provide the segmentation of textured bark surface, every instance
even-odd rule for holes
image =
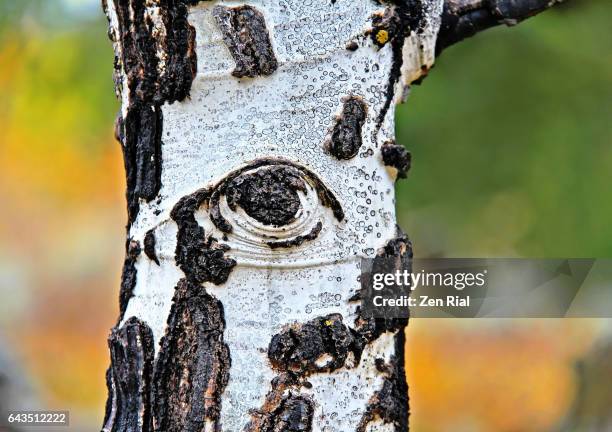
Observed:
[[[107,376],[109,395],[103,431],[326,431],[406,431],[408,427],[408,398],[404,367],[404,329],[408,320],[367,319],[359,314],[361,258],[375,258],[375,265],[409,270],[412,256],[411,242],[395,226],[394,183],[410,169],[410,154],[394,141],[394,104],[404,100],[411,83],[420,81],[433,65],[434,52],[493,23],[517,21],[545,6],[536,0],[447,0],[313,0],[208,1],[186,0],[105,0],[104,6],[115,51],[115,84],[122,106],[116,122],[116,135],[122,144],[127,178],[128,232],[120,299],[120,317],[108,340],[112,360]]]

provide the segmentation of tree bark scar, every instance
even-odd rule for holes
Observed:
[[[378,251],[377,255],[374,259],[372,272],[379,273],[395,273],[396,270],[410,272],[412,268],[412,260],[413,256],[412,245],[408,237],[398,228],[398,237],[392,239],[382,248]],[[376,339],[385,332],[402,332],[408,322],[408,318],[368,318],[364,317],[359,313],[361,308],[358,306],[357,311],[358,315],[355,321],[354,328],[362,338],[362,343],[366,344]],[[359,293],[349,301],[357,301],[361,298]]]
[[[391,359],[390,363],[386,365],[378,361],[377,365],[386,376],[382,387],[370,400],[363,416],[357,428],[356,432],[366,432],[370,423],[379,418],[385,424],[393,424],[397,432],[406,432],[409,430],[408,425],[409,411],[408,392],[408,386],[406,380],[404,363],[405,363],[404,349],[405,339],[404,328],[395,335],[395,354]]]
[[[236,264],[235,260],[225,257],[225,253],[230,249],[227,245],[219,243],[216,238],[206,234],[204,230],[195,219],[195,212],[210,195],[208,190],[202,190],[182,198],[175,206],[171,213],[171,217],[178,224],[177,243],[175,254],[176,262],[184,273],[189,281],[197,283],[211,282],[217,285],[225,283]]]
[[[145,234],[144,243],[144,249],[145,253],[149,259],[153,261],[159,266],[160,264],[159,260],[157,256],[155,248],[156,244],[155,229],[151,229]]]
[[[362,144],[362,127],[365,122],[367,113],[367,107],[365,103],[361,98],[354,96],[350,96],[344,99],[342,111],[341,115],[336,119],[327,148],[331,155],[340,160],[349,160],[356,156]]]
[[[240,175],[227,184],[227,188],[225,194],[229,208],[235,212],[239,205],[249,216],[264,224],[279,227],[285,226],[295,220],[296,213],[302,208],[298,192],[307,193],[306,185],[298,170],[292,167],[278,165],[265,167],[253,172]]]
[[[401,77],[401,70],[403,62],[403,49],[406,37],[413,31],[418,33],[423,31],[425,11],[422,0],[394,0],[390,1],[380,1],[381,4],[390,3],[382,15],[374,15],[372,19],[372,29],[370,33],[374,43],[382,49],[385,45],[390,44],[392,52],[392,66],[385,92],[386,95],[385,102],[377,118],[377,129],[380,129],[393,100],[395,93],[395,86]]]
[[[223,35],[223,39],[236,63],[236,67],[232,73],[236,78],[248,77],[252,78],[262,75],[270,75],[276,71],[278,64],[273,49],[263,14],[254,7],[246,5],[237,7],[215,6],[212,13]]]
[[[308,234],[304,235],[297,236],[289,240],[283,241],[275,241],[267,242],[267,244],[271,249],[284,248],[296,247],[302,244],[307,241],[311,241],[317,238],[321,231],[323,226],[322,222],[318,222],[312,229]]]
[[[107,373],[107,383],[109,395],[107,404],[103,432],[151,432],[151,418],[150,401],[151,379],[153,371],[154,345],[152,331],[146,324],[135,317],[132,317],[126,321],[122,327],[113,329],[108,340],[111,359],[111,365]]]
[[[354,350],[354,336],[350,329],[344,324],[340,314],[325,315],[301,324],[295,323],[288,326],[279,333],[273,336],[268,349],[268,358],[275,369],[282,371],[290,371],[300,374],[307,374],[317,372],[330,372],[339,368],[343,367],[349,353]]]
[[[160,342],[160,349],[154,369],[152,387],[153,409],[153,430],[163,432],[204,431],[220,431],[219,417],[221,409],[221,396],[228,382],[231,359],[228,346],[222,341],[225,328],[224,314],[222,304],[212,296],[200,285],[186,279],[181,279],[177,285],[170,314],[168,319],[166,332]]]
[[[239,205],[249,216],[266,225],[283,226],[292,222],[301,206],[297,192],[307,193],[306,182],[316,191],[320,204],[331,209],[336,219],[340,222],[344,219],[344,212],[338,200],[330,189],[311,171],[292,162],[287,160],[273,158],[262,158],[246,165],[229,174],[210,190],[213,190],[205,200],[208,204],[210,219],[217,228],[223,232],[231,234],[233,227],[222,214],[219,204],[221,197],[225,196],[230,210],[235,211]],[[297,246],[318,236],[320,229],[316,225],[310,233],[285,242],[268,242],[271,248]]]
[[[398,178],[406,178],[408,172],[411,166],[411,153],[407,151],[404,147],[395,143],[395,141],[388,141],[381,146],[381,151],[383,162],[386,166],[392,167],[396,169]]]
[[[120,134],[127,180],[127,189],[126,196],[128,203],[128,217],[130,224],[134,221],[139,210],[139,199],[150,201],[156,197],[161,187],[161,151],[162,115],[161,108],[153,107],[134,108],[130,107],[127,112],[126,118],[120,123],[121,129]]]
[[[121,46],[121,55],[117,67],[121,66],[126,76],[131,105],[141,106],[154,104],[158,106],[166,102],[180,101],[189,95],[191,84],[196,73],[197,63],[195,48],[195,28],[188,23],[188,5],[198,3],[193,1],[165,0],[157,3],[157,14],[165,27],[163,32],[156,31],[153,14],[147,7],[147,0],[112,0],[117,17],[118,33],[110,38]],[[163,62],[161,65],[157,50],[163,53]],[[116,73],[121,74],[120,68]],[[121,78],[115,82],[122,82]]]
[[[251,420],[242,432],[308,432],[312,430],[312,422],[315,404],[309,396],[299,394],[299,388],[308,384],[289,371],[280,375],[272,380],[271,390],[267,395],[262,408],[251,412]]]
[[[129,239],[126,242],[126,255],[124,262],[121,278],[120,295],[119,294],[120,314],[118,319],[118,323],[122,320],[129,301],[133,294],[133,290],[136,284],[137,276],[137,272],[135,265],[137,259],[141,252],[141,247],[139,242],[135,240]]]
[[[125,118],[117,122],[117,134],[122,144],[127,181],[128,225],[133,223],[139,211],[139,199],[150,201],[156,197],[161,187],[162,142],[161,137],[163,120],[161,107],[164,103],[184,100],[189,94],[192,82],[196,74],[197,62],[195,50],[195,29],[187,22],[188,4],[198,3],[193,1],[160,1],[154,9],[144,0],[112,0],[117,21],[117,28],[110,27],[109,35],[115,46],[115,67],[114,78],[117,95],[126,90],[128,95]],[[104,5],[108,16],[108,5],[105,1]]]

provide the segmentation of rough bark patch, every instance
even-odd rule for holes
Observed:
[[[133,294],[133,290],[136,284],[137,278],[137,272],[135,265],[137,259],[141,252],[141,247],[139,242],[135,240],[129,239],[126,243],[126,255],[124,262],[121,278],[120,293],[119,297],[120,313],[118,323],[122,320],[129,301]]]
[[[408,386],[406,381],[404,364],[405,360],[404,355],[404,349],[405,339],[404,330],[402,329],[395,335],[395,354],[388,365],[380,361],[376,362],[380,372],[386,375],[382,388],[371,398],[364,414],[357,428],[356,432],[366,432],[370,423],[379,418],[385,424],[393,424],[397,431],[408,431],[409,404],[408,399]]]
[[[144,240],[144,251],[148,258],[153,261],[159,266],[160,264],[159,260],[157,256],[155,248],[156,244],[155,229],[150,229],[146,234]]]
[[[166,333],[160,342],[160,349],[154,370],[152,389],[153,401],[153,422],[155,431],[172,432],[214,430],[219,430],[219,416],[221,409],[221,396],[229,379],[230,359],[229,347],[223,342],[223,334],[225,327],[223,308],[219,301],[207,293],[203,287],[183,278],[177,285],[170,314],[168,319]]]
[[[223,39],[237,65],[231,75],[239,78],[246,77],[253,78],[260,75],[270,75],[277,70],[278,65],[270,39],[263,14],[252,6],[241,6],[235,7],[215,6],[212,13],[223,35]]]
[[[236,264],[235,260],[225,257],[225,253],[230,249],[227,245],[219,243],[216,238],[206,234],[204,230],[195,219],[194,213],[209,196],[208,191],[203,190],[182,198],[175,206],[171,212],[171,216],[178,226],[177,241],[175,256],[176,262],[189,280],[197,283],[210,282],[218,285],[226,282],[232,270]]]
[[[350,329],[344,324],[340,314],[332,314],[326,316],[318,317],[305,323],[297,323],[289,325],[280,332],[272,337],[268,350],[268,357],[275,369],[283,371],[290,371],[301,374],[316,372],[330,372],[343,366],[349,353],[353,351],[354,343],[354,336]]]
[[[153,370],[154,346],[152,331],[146,324],[135,317],[132,317],[126,321],[122,327],[113,329],[108,340],[111,359],[111,365],[107,372],[107,385],[109,394],[107,403],[103,430],[111,432],[129,432],[138,431],[147,432],[151,430],[150,394],[151,378]]]
[[[125,72],[130,98],[130,104],[141,106],[151,104],[160,105],[164,103],[183,100],[189,93],[192,81],[196,74],[197,62],[195,50],[195,29],[188,22],[188,5],[197,3],[197,1],[166,0],[157,2],[157,14],[161,19],[164,31],[159,31],[143,0],[112,0],[118,21],[118,33],[111,29],[109,35],[112,41],[119,44],[118,57],[115,61],[116,86],[120,92],[122,84],[121,71]],[[162,54],[164,60],[161,66],[158,51]],[[108,13],[107,0],[104,0],[104,8]]]
[[[307,193],[306,185],[298,170],[291,166],[266,166],[254,172],[242,174],[234,179],[227,185],[226,196],[228,205],[234,212],[239,205],[249,216],[264,224],[279,227],[286,225],[295,220],[296,214],[301,207],[301,203],[297,192]]]
[[[404,367],[405,328],[408,322],[407,318],[365,318],[359,315],[358,309],[358,316],[355,321],[354,326],[355,331],[361,336],[360,342],[365,345],[375,340],[384,333],[391,332],[395,333],[395,353],[388,365],[381,359],[376,359],[375,363],[378,370],[386,375],[383,386],[372,398],[357,428],[357,432],[365,432],[372,421],[379,419],[386,424],[393,424],[396,431],[408,431],[408,418],[409,414],[408,393]],[[411,271],[413,254],[411,240],[398,228],[398,237],[392,239],[382,248],[378,252],[373,264],[373,272],[387,272],[392,273],[398,270],[404,270]],[[358,295],[350,300],[359,300]]]
[[[314,403],[310,397],[299,394],[299,387],[307,385],[306,383],[300,383],[300,381],[293,373],[284,373],[277,377],[272,382],[271,391],[267,394],[265,402],[262,408],[251,412],[251,420],[244,430],[244,432],[307,432],[312,430],[312,421],[314,410]]]
[[[130,225],[138,215],[140,198],[150,201],[156,197],[161,187],[161,148],[162,118],[161,109],[153,106],[148,106],[143,108],[129,107],[125,118],[118,116],[115,126],[115,132],[118,139],[121,143],[126,174],[126,196],[128,207],[128,221]]]
[[[411,242],[406,235],[402,233],[398,226],[398,237],[392,239],[382,248],[378,252],[374,260],[372,272],[379,273],[395,273],[396,270],[410,272],[412,268],[412,259],[413,255]],[[356,339],[356,361],[359,362],[361,354],[365,346],[379,337],[386,332],[403,332],[408,322],[408,318],[383,318],[363,317],[360,313],[360,306],[357,307],[357,317],[354,323],[354,330],[361,337]],[[349,300],[353,301],[357,301],[361,299],[359,292]]]
[[[411,154],[402,146],[397,144],[393,141],[388,141],[381,148],[381,152],[384,165],[395,168],[397,171],[397,177],[402,178],[406,178],[407,173],[411,166]]]
[[[362,144],[362,128],[366,119],[367,107],[362,99],[354,96],[349,96],[344,101],[341,115],[336,120],[328,145],[328,149],[331,154],[338,159],[347,160],[356,156]]]

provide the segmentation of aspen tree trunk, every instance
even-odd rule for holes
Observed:
[[[405,98],[410,83],[421,79],[432,66],[436,51],[495,23],[517,21],[550,5],[551,1],[525,0],[452,1],[434,0],[261,0],[257,1],[105,0],[104,6],[115,51],[115,85],[122,103],[115,127],[125,158],[129,220],[120,299],[120,317],[109,338],[111,365],[107,373],[108,396],[103,431],[406,431],[408,427],[408,399],[403,357],[405,319],[365,319],[359,313],[360,261],[362,257],[394,259],[398,267],[410,267],[411,243],[395,226],[394,183],[411,165],[408,152],[394,143],[394,105]]]

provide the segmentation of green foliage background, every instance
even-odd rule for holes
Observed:
[[[611,257],[612,250],[612,90],[612,7],[607,0],[575,1],[531,19],[512,29],[496,28],[448,49],[438,60],[436,66],[421,87],[415,87],[407,104],[398,109],[398,140],[413,152],[412,175],[398,187],[398,206],[400,223],[414,239],[417,254],[460,256]]]

